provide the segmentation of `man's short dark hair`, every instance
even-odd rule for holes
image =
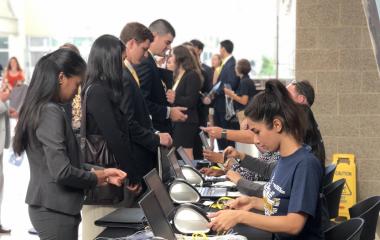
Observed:
[[[152,33],[147,27],[140,23],[136,22],[130,22],[132,23],[127,23],[122,30],[120,34],[120,40],[125,44],[132,39],[134,39],[139,43],[149,40],[151,42],[152,42],[154,38]]]
[[[301,80],[303,81],[299,81],[292,83],[295,87],[296,90],[298,94],[305,96],[306,99],[308,104],[311,107],[313,105],[315,97],[315,94],[313,86],[311,85],[309,81],[305,80]]]
[[[234,46],[232,41],[228,40],[223,40],[225,41],[220,42],[221,47],[223,47],[230,55],[233,51]]]
[[[166,20],[162,19],[157,19],[159,20],[156,20],[150,24],[149,29],[152,31],[150,32],[155,32],[159,34],[160,35],[164,35],[170,33],[174,38],[175,36],[175,31],[172,25]]]
[[[190,41],[193,46],[201,50],[202,50],[204,49],[204,45],[200,40],[194,39]]]

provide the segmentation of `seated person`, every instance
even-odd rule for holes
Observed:
[[[229,203],[230,209],[210,214],[211,221],[209,227],[216,231],[221,232],[229,230],[239,224],[247,225],[253,229],[263,230],[272,233],[272,238],[277,240],[294,239],[324,239],[321,225],[321,201],[320,194],[324,165],[324,159],[318,159],[311,151],[310,147],[303,144],[307,125],[305,113],[300,107],[292,101],[284,86],[277,80],[267,81],[265,91],[255,96],[253,101],[247,107],[245,114],[248,118],[249,129],[254,133],[254,142],[269,151],[274,152],[279,151],[280,157],[272,173],[270,181],[265,185],[262,198],[245,196],[236,199]],[[264,210],[266,216],[249,211],[253,209]],[[248,237],[254,239],[254,235]]]
[[[202,168],[200,172],[209,176],[217,176],[226,175],[228,179],[237,185],[238,191],[246,195],[253,196],[262,196],[262,183],[258,183],[255,181],[268,181],[275,165],[279,157],[278,152],[272,153],[258,147],[260,153],[258,159],[246,154],[238,151],[232,147],[227,147],[223,153],[216,153],[209,150],[204,150],[204,155],[207,160],[216,163],[223,163],[224,159],[223,154],[227,155],[227,159],[224,165],[224,170],[213,167],[209,168]],[[243,167],[243,166],[234,159],[239,159],[241,163],[243,161],[246,163],[254,163],[249,165],[254,170]]]

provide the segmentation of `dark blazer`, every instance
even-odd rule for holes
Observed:
[[[201,90],[201,80],[199,75],[195,71],[191,70],[192,71],[186,71],[179,83],[175,91],[176,95],[174,105],[176,106],[187,107],[187,111],[185,112],[188,116],[186,123],[198,123],[199,121],[198,110],[197,105],[198,107],[198,101],[200,97],[199,91]]]
[[[124,115],[124,119],[129,127],[133,153],[136,160],[136,171],[141,178],[156,165],[156,159],[157,149],[159,145],[159,136],[155,134],[147,107],[143,96],[138,85],[134,79],[130,71],[125,67],[123,70],[123,86],[124,94],[122,98],[120,107]]]
[[[95,174],[83,169],[80,163],[79,154],[79,149],[69,121],[66,116],[62,107],[54,103],[50,103],[43,106],[36,131],[29,129],[28,134],[28,144],[26,150],[30,167],[30,179],[26,197],[26,203],[35,206],[40,206],[63,213],[73,215],[79,214],[82,207],[84,196],[84,189],[93,188],[97,183],[97,179]]]
[[[202,69],[201,69],[203,77],[203,82],[202,87],[200,91],[206,95],[209,93],[212,88],[212,69],[205,64],[202,64]],[[203,104],[202,100],[202,96],[200,96],[198,102],[199,126],[207,126],[208,117],[209,113],[209,105],[207,105]]]
[[[206,84],[208,87],[207,88],[208,90],[206,91],[210,91],[212,87],[213,70],[207,65],[203,63],[201,65],[202,70],[206,73],[204,73],[205,75],[205,80],[208,79],[209,79],[209,83]],[[205,85],[205,83],[203,84],[204,85]]]
[[[226,83],[231,85],[233,91],[234,89],[234,91],[238,88],[239,80],[237,76],[236,77],[235,69],[236,61],[234,57],[232,56],[224,65],[220,73],[218,78],[218,82],[221,81],[222,83],[220,87],[217,91],[215,95],[214,104],[214,108],[216,112],[225,113],[225,95],[223,90],[224,86]]]
[[[99,83],[95,83],[90,86],[87,95],[87,103],[86,126],[88,135],[95,134],[103,136],[107,143],[108,147],[113,154],[121,169],[126,172],[131,183],[135,183],[139,181],[139,177],[135,173],[135,160],[132,151],[128,125],[125,122],[122,116],[122,113],[119,107],[119,103],[114,97],[110,88]]]
[[[135,66],[135,68],[140,80],[140,88],[145,100],[147,106],[151,115],[154,128],[162,132],[172,132],[171,120],[166,118],[167,114],[167,108],[169,105],[166,98],[166,91],[165,86],[167,89],[171,88],[172,82],[172,78],[166,71],[162,71],[157,67],[156,63],[151,54],[148,54],[148,57],[144,58],[141,63]],[[163,85],[162,81],[167,85],[168,86]]]

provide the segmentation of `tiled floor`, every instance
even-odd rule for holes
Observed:
[[[5,181],[4,182],[4,195],[2,207],[1,220],[2,224],[8,228],[12,229],[11,234],[0,234],[0,240],[7,240],[11,239],[20,240],[35,240],[39,237],[31,235],[27,232],[31,227],[31,225],[28,214],[27,205],[24,203],[27,186],[29,179],[29,167],[26,157],[20,166],[13,165],[8,162],[9,156],[9,151],[5,149],[3,160]]]

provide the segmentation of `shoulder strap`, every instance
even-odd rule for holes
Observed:
[[[86,113],[87,113],[86,109],[88,92],[92,85],[90,85],[86,88],[84,96],[82,100],[81,107],[81,113],[82,113],[80,132],[80,149],[83,153],[85,149],[86,135]]]

